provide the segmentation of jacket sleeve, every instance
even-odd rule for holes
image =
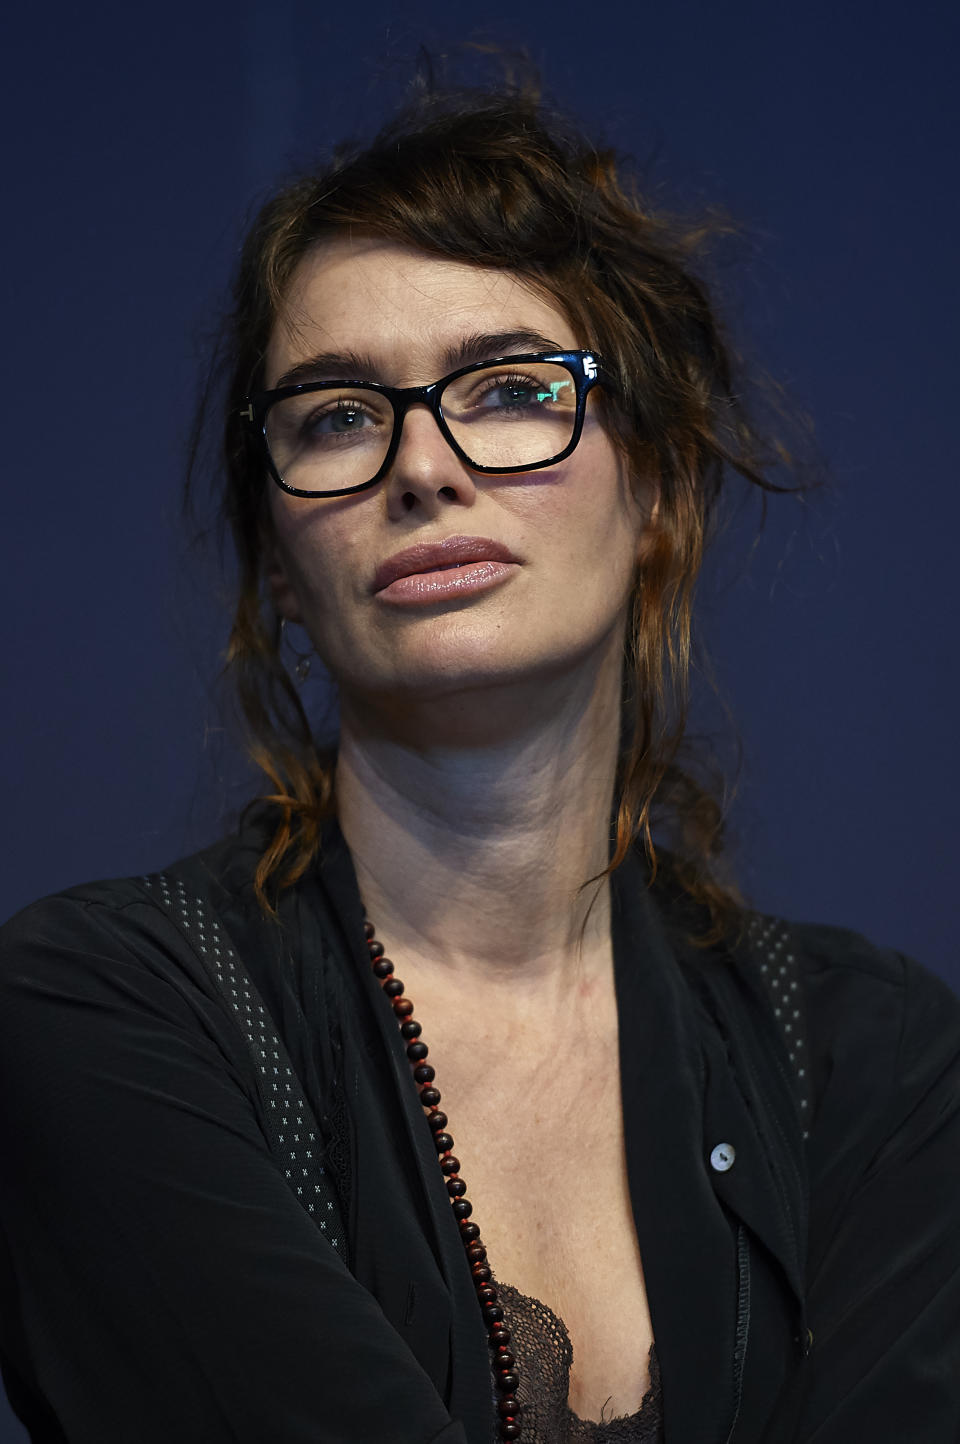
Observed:
[[[839,967],[814,967],[808,982],[812,1005],[811,1058],[817,1106],[810,1138],[811,1208],[808,1314],[813,1340],[798,1444],[901,1443],[956,1444],[960,1437],[960,1000],[939,977],[907,958],[874,952]]]
[[[44,1439],[86,1444],[329,1444],[360,1440],[394,1444],[465,1444],[466,1437],[407,1345],[304,1212],[275,1164],[234,1060],[175,963],[139,946],[134,909],[111,908],[72,897],[51,898],[18,915],[0,934],[0,1245],[6,1240],[0,1320],[0,1356],[10,1399],[27,1424],[42,1419]]]

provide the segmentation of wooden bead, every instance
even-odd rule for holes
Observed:
[[[404,983],[394,976],[394,964],[385,956],[383,946],[376,940],[373,925],[365,920],[364,931],[373,970],[393,1008],[412,1068],[413,1079],[420,1088],[420,1100],[424,1108],[429,1109],[428,1122],[433,1135],[453,1212],[458,1224],[494,1356],[492,1360],[495,1386],[503,1396],[498,1405],[498,1436],[504,1440],[518,1440],[522,1434],[521,1409],[516,1394],[521,1379],[514,1357],[508,1347],[512,1337],[504,1322],[504,1314],[477,1225],[469,1221],[474,1209],[466,1196],[466,1184],[459,1176],[460,1162],[451,1152],[455,1139],[447,1132],[448,1118],[437,1106],[441,1100],[441,1091],[434,1086],[435,1069],[425,1062],[429,1049],[422,1039],[422,1026],[413,1017],[413,1002],[404,996]]]

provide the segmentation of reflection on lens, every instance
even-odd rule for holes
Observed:
[[[475,465],[511,467],[543,462],[563,451],[572,439],[576,413],[576,387],[572,376],[561,364],[536,362],[501,365],[466,374],[448,385],[442,397],[442,412],[454,438]]]

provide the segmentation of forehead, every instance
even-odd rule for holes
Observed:
[[[536,330],[558,348],[573,349],[579,344],[570,323],[559,306],[515,273],[440,257],[378,238],[343,236],[320,243],[304,256],[293,273],[267,349],[267,387],[291,366],[318,352],[360,353],[377,358],[384,379],[395,385],[420,384],[436,379],[437,360],[468,334]]]

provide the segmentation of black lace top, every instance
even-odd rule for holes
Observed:
[[[659,1364],[653,1344],[649,1353],[650,1385],[636,1413],[595,1421],[580,1419],[569,1407],[568,1400],[573,1348],[564,1322],[542,1301],[522,1294],[511,1286],[497,1281],[498,1294],[514,1344],[521,1375],[518,1396],[523,1407],[523,1444],[663,1444],[662,1398]]]

